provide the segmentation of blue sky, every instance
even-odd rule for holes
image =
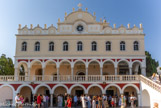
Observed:
[[[0,0],[0,55],[3,53],[7,55],[9,57],[14,58],[15,53],[16,39],[15,34],[17,34],[18,24],[22,24],[22,26],[26,25],[30,26],[31,23],[35,26],[40,23],[40,26],[44,26],[44,24],[47,24],[48,26],[52,24],[57,27],[57,22],[59,17],[62,21],[64,18],[65,12],[69,13],[72,12],[73,7],[77,9],[78,7],[77,8],[78,3],[82,3],[82,9],[84,9],[84,11],[87,6],[89,12],[93,14],[93,12],[96,12],[97,22],[101,18],[105,17],[108,22],[109,22],[111,26],[115,23],[116,23],[117,27],[121,25],[122,23],[125,27],[129,23],[131,24],[131,28],[135,23],[137,27],[141,23],[143,23],[144,33],[146,34],[145,39],[145,50],[149,51],[152,55],[152,57],[159,61],[159,62],[161,66],[161,5],[161,0]]]

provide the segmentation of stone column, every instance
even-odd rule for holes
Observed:
[[[129,67],[129,75],[132,75],[132,67]]]
[[[57,67],[57,79],[59,82],[60,77],[59,79],[59,67]]]
[[[29,82],[31,80],[30,77],[31,79],[30,72],[30,68],[28,68],[28,78]]]
[[[141,70],[141,74],[145,76],[146,76],[146,67],[142,67]]]
[[[103,67],[100,67],[100,80],[103,80]]]
[[[138,100],[138,107],[142,106],[141,105],[141,98],[140,93],[137,94]]]
[[[74,69],[75,68],[71,67],[71,78],[69,79],[73,80],[74,78]]]
[[[42,68],[42,81],[46,80],[44,78],[45,68]]]
[[[115,67],[115,75],[117,75],[117,67]]]
[[[53,107],[53,94],[50,94],[50,107]]]
[[[86,69],[86,76],[85,77],[87,82],[88,78],[88,66]]]
[[[14,80],[17,81],[18,81],[18,70],[19,69],[15,68],[14,75]]]

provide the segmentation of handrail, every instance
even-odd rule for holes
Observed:
[[[139,75],[72,75],[74,76],[70,75],[58,75],[60,76],[54,75],[55,76],[51,75],[43,75],[45,76],[39,75],[23,76],[19,76],[15,77],[14,75],[10,76],[0,76],[0,82],[5,81],[44,81],[65,82],[110,82],[125,81],[139,81]]]
[[[140,80],[152,88],[161,93],[161,85],[153,81],[148,78],[144,77],[146,76],[140,75]]]

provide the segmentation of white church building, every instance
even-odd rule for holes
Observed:
[[[48,26],[44,23],[44,28],[38,25],[34,28],[32,24],[28,27],[26,24],[23,28],[20,24],[16,36],[15,66],[15,71],[14,75],[6,76],[0,76],[0,104],[4,103],[10,99],[15,104],[14,96],[15,98],[16,93],[20,93],[31,102],[32,102],[34,94],[46,94],[50,96],[50,106],[55,106],[55,99],[57,95],[67,93],[71,95],[82,95],[80,94],[99,95],[103,94],[112,95],[129,95],[133,93],[137,98],[137,106],[153,106],[154,102],[161,104],[161,90],[161,85],[155,83],[146,77],[146,59],[144,45],[144,40],[145,34],[141,23],[139,26],[127,24],[127,28],[123,25],[117,26],[114,23],[112,27],[105,19],[100,19],[100,21],[96,21],[96,13],[89,13],[87,7],[84,11],[79,3],[78,9],[73,9],[70,14],[65,13],[64,20],[62,21],[58,18],[57,28],[52,25]],[[22,68],[24,73],[22,73]]]

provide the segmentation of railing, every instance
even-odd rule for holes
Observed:
[[[5,81],[39,81],[37,82],[41,81],[45,81],[60,82],[105,82],[109,81],[107,82],[126,81],[139,81],[139,75],[101,75],[103,76],[99,75],[73,75],[75,76],[67,75],[61,75],[57,77],[56,75],[52,76],[54,75],[43,75],[45,76],[39,75],[36,75],[32,76],[20,76],[16,77],[12,76],[0,76],[0,82]]]
[[[141,75],[140,76],[140,80],[152,88],[161,93],[161,85],[145,77]]]

